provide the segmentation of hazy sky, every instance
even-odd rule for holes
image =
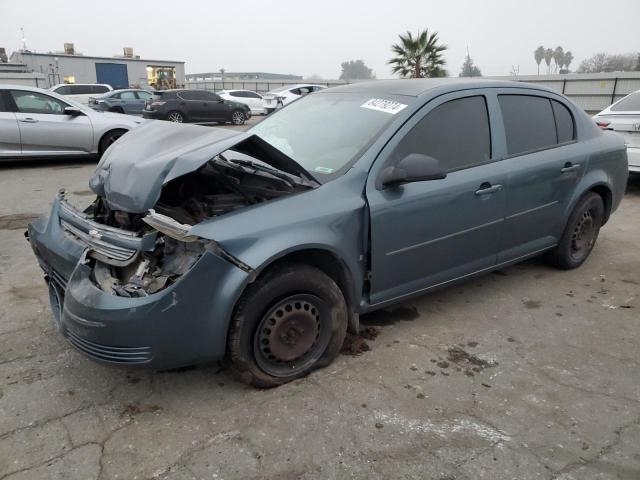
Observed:
[[[391,57],[390,47],[400,33],[426,28],[437,31],[441,41],[450,47],[445,56],[450,75],[458,75],[468,45],[472,57],[485,75],[508,75],[513,65],[520,66],[520,74],[536,73],[533,51],[539,44],[553,48],[560,45],[574,53],[573,70],[585,58],[596,52],[622,53],[640,50],[640,0],[541,0],[537,1],[511,0],[404,0],[370,1],[328,0],[302,1],[279,0],[275,2],[246,0],[131,1],[63,0],[0,0],[0,45],[10,53],[21,46],[20,26],[24,27],[28,49],[41,52],[62,50],[64,42],[74,42],[76,50],[87,55],[109,56],[122,53],[122,47],[130,46],[143,58],[186,61],[186,73],[217,71],[222,67],[229,71],[260,71],[309,75],[318,74],[327,79],[338,78],[342,61],[362,58],[380,79],[392,77],[386,61]]]

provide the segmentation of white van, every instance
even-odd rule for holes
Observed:
[[[90,97],[94,96],[98,96],[113,90],[111,86],[107,84],[59,84],[48,89],[60,95],[66,96],[82,104],[87,105]]]

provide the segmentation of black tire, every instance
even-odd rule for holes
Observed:
[[[119,113],[123,114],[125,113],[123,108],[121,107],[113,107],[108,111],[115,113]]]
[[[571,214],[559,243],[548,255],[550,262],[559,269],[567,270],[577,268],[587,259],[593,248],[604,220],[604,203],[601,196],[593,192],[588,192],[579,200]]]
[[[244,381],[254,386],[264,388],[274,387],[304,376],[314,370],[328,365],[339,353],[346,335],[348,319],[348,311],[345,299],[338,285],[321,270],[307,265],[286,265],[269,271],[248,287],[236,306],[228,338],[228,352],[234,367]]]
[[[100,140],[99,149],[99,155],[101,156],[107,149],[113,143],[118,140],[121,136],[128,131],[124,129],[116,129],[106,133]]]
[[[231,123],[235,125],[242,125],[245,123],[246,119],[245,112],[241,110],[235,110],[231,115]]]
[[[166,120],[167,120],[174,123],[185,123],[187,122],[187,118],[185,114],[179,111],[169,111],[166,116]]]

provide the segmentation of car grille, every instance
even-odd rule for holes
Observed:
[[[95,238],[86,233],[63,220],[61,220],[61,226],[69,233],[88,246],[93,251],[105,257],[122,262],[126,262],[134,257],[137,252],[136,250],[114,245]]]
[[[152,356],[152,347],[117,347],[98,344],[82,338],[67,329],[65,332],[69,341],[75,348],[91,358],[97,360],[117,364],[136,364],[145,363],[151,360]]]

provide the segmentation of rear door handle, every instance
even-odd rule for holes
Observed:
[[[502,189],[502,185],[498,184],[494,185],[492,185],[486,181],[485,183],[481,184],[479,190],[475,191],[475,195],[478,196],[490,194],[492,194],[501,190]]]
[[[19,119],[20,122],[27,123],[37,123],[38,121],[37,119],[31,118],[22,118],[24,119]]]
[[[565,164],[564,168],[561,169],[561,173],[567,173],[575,171],[579,169],[580,168],[580,164],[574,164],[568,163],[566,164]]]

